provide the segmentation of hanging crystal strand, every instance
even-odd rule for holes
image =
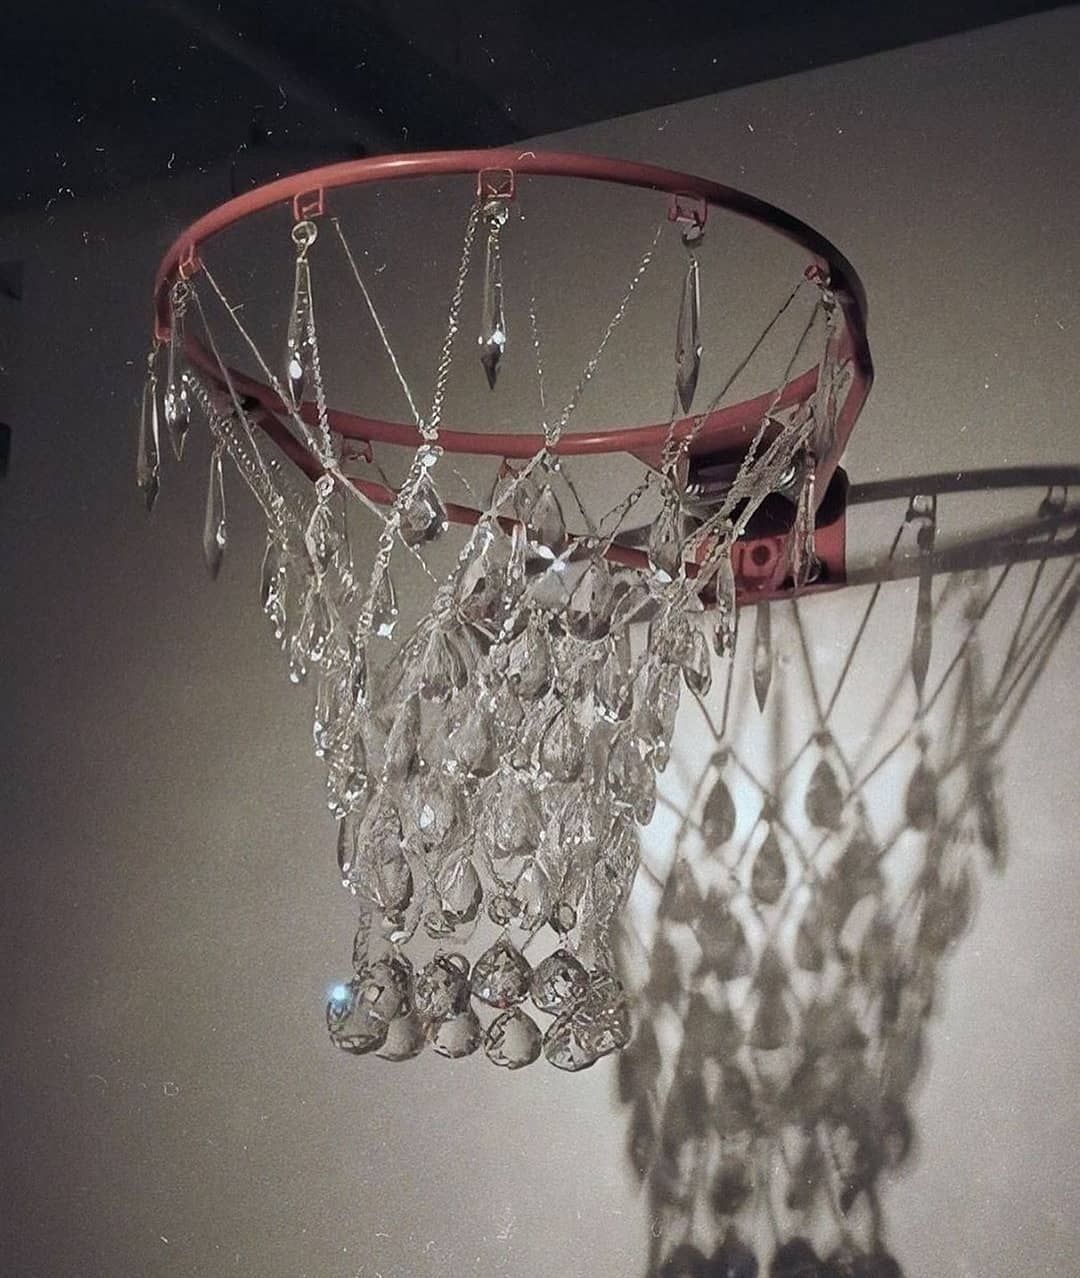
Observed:
[[[799,589],[813,581],[816,577],[820,567],[815,550],[815,519],[816,455],[808,450],[803,456],[803,474],[791,537],[791,567],[794,586]]]
[[[203,551],[206,564],[212,579],[216,579],[220,570],[227,539],[225,502],[223,481],[222,454],[224,450],[224,441],[219,439],[215,443],[211,458],[203,532]]]
[[[293,297],[288,326],[286,346],[286,383],[293,410],[299,410],[303,399],[312,354],[311,331],[311,292],[310,269],[307,253],[317,236],[317,227],[308,219],[296,223],[292,230],[292,238],[296,248],[296,256]]]
[[[171,316],[164,409],[165,419],[175,457],[181,459],[188,430],[190,425],[191,403],[188,386],[188,373],[181,367],[184,341],[184,319],[190,294],[190,286],[185,280],[177,280],[171,292]]]
[[[912,499],[905,517],[906,521],[920,521],[916,536],[920,559],[917,600],[912,642],[911,671],[918,699],[922,703],[932,644],[932,584],[933,576],[931,564],[936,538],[936,497],[916,495]]]
[[[678,319],[675,354],[676,372],[676,387],[683,413],[690,413],[699,376],[702,351],[700,339],[700,270],[696,250],[703,237],[704,229],[701,223],[695,221],[692,226],[683,232],[682,240],[689,254]]]
[[[136,477],[138,486],[144,495],[147,511],[152,511],[160,486],[159,418],[158,414],[156,361],[158,350],[156,344],[148,356],[146,377],[142,397],[136,465]]]
[[[509,213],[506,198],[494,197],[484,203],[482,213],[487,232],[481,327],[479,339],[480,357],[491,390],[495,387],[499,365],[505,349],[507,337],[503,300],[502,266],[500,248],[500,233],[508,218]]]
[[[756,609],[752,670],[754,691],[759,711],[763,712],[771,683],[773,668],[773,657],[771,615],[769,602],[764,601],[757,604]]]

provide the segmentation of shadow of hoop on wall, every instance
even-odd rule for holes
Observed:
[[[1003,868],[1008,848],[998,783],[1009,735],[1075,611],[1080,585],[1076,470],[1046,469],[914,478],[852,489],[852,502],[875,504],[885,552],[848,573],[856,588],[806,601],[761,604],[743,613],[736,652],[719,693],[686,706],[661,797],[661,814],[644,839],[642,874],[623,930],[620,963],[638,1010],[634,1040],[619,1062],[619,1098],[629,1112],[628,1156],[645,1189],[652,1226],[647,1267],[652,1278],[893,1278],[903,1273],[888,1246],[882,1182],[911,1160],[916,1138],[908,1107],[947,955],[971,924],[980,876]],[[948,508],[990,501],[974,532]]]

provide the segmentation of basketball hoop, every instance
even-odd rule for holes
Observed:
[[[160,488],[160,416],[179,458],[196,407],[213,441],[203,543],[210,574],[218,573],[228,539],[223,459],[230,458],[268,522],[261,600],[295,683],[315,682],[314,745],[327,767],[329,807],[338,820],[341,881],[362,905],[352,977],[332,992],[326,1015],[332,1040],[346,1051],[406,1059],[428,1044],[451,1058],[483,1048],[494,1063],[516,1069],[544,1054],[557,1068],[579,1070],[628,1041],[627,1001],[613,968],[612,933],[638,866],[636,827],[650,821],[683,684],[705,697],[711,680],[710,650],[731,655],[738,604],[842,583],[844,475],[836,467],[872,382],[862,285],[843,256],[811,227],[753,197],[699,178],[621,161],[508,150],[386,157],[314,170],[240,196],[191,225],[166,254],[155,281],[155,327],[139,432],[137,480],[151,508]],[[524,240],[524,212],[548,180],[634,189],[653,205],[656,225],[598,339],[585,337],[579,378],[560,412],[548,410],[535,294],[515,289],[503,266]],[[474,182],[459,210],[466,221],[428,408],[420,412],[340,210],[349,192],[465,176]],[[703,313],[703,245],[733,220],[791,243],[802,258],[775,311],[732,362],[720,366]],[[660,381],[672,407],[665,420],[576,430],[579,406],[640,299],[653,262],[673,242],[682,266],[668,314]],[[355,293],[411,411],[405,421],[332,400],[322,274],[330,264]],[[219,281],[221,237],[280,209],[290,214],[293,285],[282,344],[272,352],[253,335],[258,313]],[[527,410],[508,404],[500,430],[448,426],[445,411],[463,329],[496,404],[508,361],[535,361],[537,398]],[[637,473],[599,512],[579,497],[576,467],[618,455]],[[402,639],[394,574],[415,565],[429,590],[414,626]],[[786,323],[792,338],[758,393],[732,403],[732,389],[774,346]],[[462,502],[447,496],[466,460],[474,475]],[[467,289],[474,265],[482,276],[477,297]],[[526,1004],[552,1018],[543,1033]]]

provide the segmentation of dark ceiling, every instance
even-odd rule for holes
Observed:
[[[1,79],[0,207],[36,207],[231,159],[237,188],[271,177],[286,151],[289,164],[314,164],[372,152],[502,144],[1055,7],[1037,0],[943,0],[929,5],[882,0],[762,0],[754,4],[701,0],[695,4],[601,0],[564,6],[541,0],[307,0],[59,0],[53,4],[19,5],[5,17],[4,55],[9,64]]]

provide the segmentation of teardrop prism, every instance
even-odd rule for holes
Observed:
[[[692,405],[700,371],[702,348],[700,340],[700,273],[698,260],[695,254],[691,253],[684,282],[678,320],[675,357],[676,369],[676,385],[679,399],[683,412],[689,413]]]
[[[143,391],[138,437],[136,465],[136,478],[138,486],[143,493],[148,513],[152,510],[160,488],[160,439],[157,397],[157,377],[153,367],[154,356],[152,353]]]
[[[206,564],[212,579],[216,579],[220,570],[227,540],[226,517],[221,452],[217,448],[212,455],[203,530],[203,551]]]

